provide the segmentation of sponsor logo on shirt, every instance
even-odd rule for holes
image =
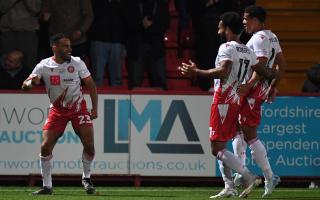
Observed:
[[[53,85],[60,85],[60,76],[58,75],[50,75],[50,84]]]
[[[73,82],[75,80],[71,78],[67,78],[69,79],[63,79],[64,82]]]

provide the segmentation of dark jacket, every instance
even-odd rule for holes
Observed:
[[[138,50],[141,46],[139,45],[148,44],[152,47],[152,54],[151,56],[155,59],[159,58],[165,55],[165,50],[164,37],[165,33],[169,27],[170,18],[169,14],[168,5],[168,0],[126,0],[126,20],[127,24],[126,31],[126,42],[127,54],[128,58],[134,59],[138,57]],[[144,16],[149,16],[153,23],[149,28],[145,29],[142,23]]]
[[[82,44],[82,43],[86,42],[87,38],[87,33],[92,23],[93,18],[93,14],[91,0],[45,0],[43,11],[51,13],[49,25],[49,35],[53,35],[59,33],[63,33],[71,37],[71,35],[74,31],[81,30],[82,34],[80,39],[76,41],[72,41],[72,45]]]
[[[40,11],[42,1],[40,0],[26,0],[22,1],[12,0],[1,0],[0,3],[0,30],[1,32],[12,31],[34,31],[39,29],[38,16],[37,16]]]
[[[29,71],[25,68],[24,67],[19,70],[13,77],[5,70],[4,70],[2,66],[0,66],[0,89],[18,90],[21,89],[22,84],[25,79],[29,76]]]
[[[109,42],[124,43],[125,39],[125,23],[124,0],[96,0],[92,1],[92,5],[94,14],[94,20],[92,25],[90,29],[90,39],[98,41]]]

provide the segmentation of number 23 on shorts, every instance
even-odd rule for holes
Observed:
[[[91,124],[92,122],[89,115],[80,115],[79,117],[78,115],[79,121],[79,125],[86,124]]]

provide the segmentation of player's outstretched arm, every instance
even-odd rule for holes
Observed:
[[[22,90],[30,90],[33,86],[34,85],[39,85],[40,83],[40,79],[37,75],[33,74],[31,74],[23,83],[21,87]]]
[[[206,70],[202,70],[197,67],[195,63],[190,60],[189,59],[189,63],[183,63],[181,64],[183,65],[178,68],[182,75],[197,76],[199,76],[211,78],[220,78],[222,79],[228,76],[229,73],[232,66],[232,62],[229,60],[225,60],[221,62],[219,67]]]
[[[91,76],[89,76],[83,79],[85,86],[89,91],[90,96],[92,104],[91,119],[96,119],[98,116],[97,112],[98,106],[98,97],[97,93],[96,86]]]

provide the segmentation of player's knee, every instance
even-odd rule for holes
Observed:
[[[216,157],[218,153],[218,151],[213,147],[211,150],[212,155],[214,155]]]
[[[95,150],[94,149],[90,149],[87,153],[89,156],[94,157],[95,155]]]
[[[211,151],[212,155],[217,156],[217,155],[219,151],[215,143],[213,141],[211,144]]]
[[[85,146],[84,149],[85,152],[88,156],[93,157],[95,156],[95,150],[94,145],[87,145],[89,146]]]
[[[257,135],[253,134],[247,134],[249,135],[245,135],[245,136],[244,138],[245,142],[249,143],[252,139],[253,140],[257,138]]]
[[[45,157],[52,154],[52,147],[51,146],[46,144],[42,144],[41,147],[41,156]]]

